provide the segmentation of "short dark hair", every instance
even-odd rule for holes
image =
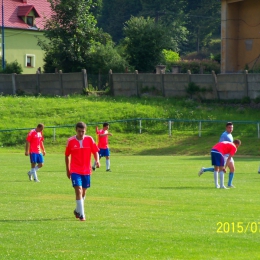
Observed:
[[[233,141],[233,143],[239,145],[240,146],[241,145],[241,141],[238,139],[237,139]]]
[[[40,122],[37,126],[37,128],[42,129],[44,128],[44,125],[41,123]]]
[[[227,122],[226,125],[226,127],[234,124],[231,122]]]
[[[76,125],[76,129],[79,128],[81,128],[82,129],[87,127],[85,123],[83,122],[78,122]]]
[[[103,127],[105,127],[109,126],[109,123],[105,122],[104,124],[103,122]]]

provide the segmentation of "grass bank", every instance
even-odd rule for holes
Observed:
[[[49,153],[63,152],[66,140],[69,136],[74,134],[74,126],[77,121],[85,121],[88,125],[88,133],[94,137],[96,124],[102,127],[102,122],[106,121],[111,122],[111,131],[113,135],[110,139],[111,151],[115,154],[146,155],[208,155],[210,148],[218,141],[219,135],[225,130],[225,121],[235,121],[233,136],[242,140],[242,145],[237,154],[259,156],[260,141],[258,138],[257,125],[260,109],[257,104],[247,105],[231,101],[223,103],[211,102],[199,102],[188,99],[182,99],[121,97],[112,97],[108,96],[96,97],[92,96],[40,97],[0,96],[0,102],[0,152],[21,152],[28,129],[33,128],[40,122],[44,123],[46,127],[44,131],[46,148]],[[152,119],[158,120],[142,120],[142,132],[141,135],[139,121],[126,121],[139,118]],[[177,121],[171,124],[171,135],[169,135],[169,122],[160,119],[173,119]],[[208,120],[203,122],[200,131],[198,120]],[[7,129],[25,129],[27,130],[3,131]]]

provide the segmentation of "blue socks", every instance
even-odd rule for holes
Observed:
[[[204,172],[214,172],[214,168],[212,167],[208,168],[204,168],[203,171]]]
[[[234,179],[234,174],[235,173],[231,172],[230,171],[229,176],[228,186],[231,186],[232,185],[233,177]]]

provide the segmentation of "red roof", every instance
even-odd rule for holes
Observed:
[[[4,28],[9,28],[30,29],[31,27],[23,21],[21,17],[27,15],[33,10],[35,14],[35,24],[37,28],[42,29],[44,28],[44,23],[46,18],[50,18],[52,11],[50,5],[50,3],[46,0],[26,0],[28,1],[20,0],[5,0],[3,1],[4,5]],[[2,27],[2,5],[0,5],[0,24]]]
[[[22,6],[18,6],[17,16],[19,17],[28,16],[29,13],[33,10],[35,14],[35,17],[40,17],[40,16],[37,11],[34,7],[33,5],[26,5]]]

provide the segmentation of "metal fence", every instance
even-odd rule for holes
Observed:
[[[128,133],[166,135],[170,136],[175,135],[198,136],[200,137],[205,136],[218,136],[223,130],[227,121],[219,120],[196,120],[176,119],[140,118],[136,118],[134,119],[129,119],[109,121],[111,131],[114,133],[130,134]],[[237,138],[247,137],[260,138],[260,122],[256,121],[232,121],[234,125],[234,130],[233,135]],[[13,129],[0,129],[0,146],[10,146],[24,143],[24,140],[27,133],[31,128],[17,128]],[[75,125],[61,125],[59,126],[45,126],[44,132],[45,140],[49,142],[54,143],[71,135],[75,134]],[[86,123],[88,127],[87,132],[90,135],[95,136],[95,128],[97,124],[101,129],[103,122]]]

